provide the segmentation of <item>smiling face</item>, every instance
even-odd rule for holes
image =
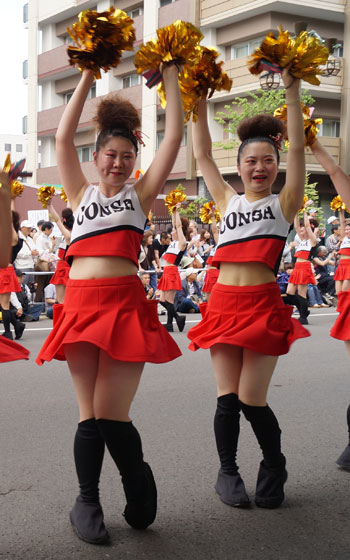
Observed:
[[[94,152],[94,159],[101,181],[101,187],[123,187],[125,183],[130,176],[133,170],[136,158],[136,155],[134,147],[128,139],[123,137],[110,137],[98,152]]]
[[[276,153],[272,145],[268,142],[251,142],[245,146],[240,156],[240,162],[238,166],[238,173],[241,177],[245,190],[245,194],[259,195],[259,198],[270,194],[272,186],[276,178],[278,171],[278,166]]]
[[[346,225],[345,228],[345,235],[348,237],[350,237],[350,225]]]

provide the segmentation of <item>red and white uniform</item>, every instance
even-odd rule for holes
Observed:
[[[65,259],[67,248],[67,244],[64,238],[59,244],[58,255],[59,259],[57,263],[55,272],[50,281],[51,284],[58,285],[66,285],[69,277],[70,266]]]
[[[205,265],[210,265],[208,266],[212,268],[207,268],[205,274],[204,282],[202,290],[205,293],[211,293],[213,287],[217,281],[219,274],[219,270],[215,267],[213,267],[212,262],[216,251],[216,247],[213,247],[210,252]]]
[[[88,342],[107,352],[113,359],[124,361],[162,363],[172,360],[181,355],[179,348],[158,319],[156,300],[147,300],[143,286],[137,274],[130,276],[81,280],[68,279],[64,304],[54,305],[54,328],[44,344],[36,360],[39,365],[52,359],[65,360],[65,346],[78,342]],[[67,257],[82,256],[96,256],[111,255],[126,258],[138,266],[138,257],[146,219],[134,188],[127,185],[113,197],[106,198],[96,186],[89,185],[78,208],[74,213],[75,219],[71,237],[71,243],[67,252]]]
[[[339,249],[338,254],[340,254],[340,260],[336,270],[334,274],[334,280],[339,281],[350,280],[350,237],[344,237],[341,244]]]
[[[171,241],[166,252],[162,256],[163,264],[161,260],[161,263],[164,267],[162,276],[159,281],[157,287],[160,290],[164,291],[175,290],[177,291],[182,289],[181,280],[178,268],[186,249],[180,251],[179,242],[177,241]]]
[[[300,240],[300,241],[295,251],[294,257],[297,259],[299,258],[301,259],[308,260],[312,247],[311,243],[309,239],[303,239],[305,240]]]
[[[295,259],[302,259],[301,261],[297,261],[291,274],[289,279],[289,283],[296,285],[316,284],[315,276],[312,269],[310,260],[308,261],[312,247],[311,243],[309,239],[304,239],[299,242],[294,255]]]
[[[213,288],[209,302],[201,305],[203,320],[189,331],[188,336],[191,340],[189,347],[192,351],[201,348],[210,348],[216,344],[228,344],[242,347],[267,355],[279,355],[287,353],[292,342],[299,338],[310,336],[309,332],[297,321],[291,318],[292,307],[284,304],[281,297],[279,288],[276,282],[252,286],[237,286],[225,285],[217,282]],[[283,215],[278,196],[271,195],[250,203],[245,196],[234,195],[229,202],[221,225],[218,244],[212,263],[217,267],[222,262],[258,262],[266,264],[272,271],[277,271],[289,229],[289,224]]]
[[[0,294],[14,292],[20,292],[21,290],[14,268],[11,264],[7,267],[0,269]]]

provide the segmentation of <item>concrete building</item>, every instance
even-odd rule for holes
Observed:
[[[215,93],[209,104],[211,130],[214,142],[226,139],[225,127],[212,120],[214,116],[237,95],[244,95],[246,91],[257,91],[260,87],[259,78],[249,73],[246,64],[248,57],[268,31],[277,31],[279,23],[291,32],[295,31],[295,24],[303,20],[308,30],[313,29],[324,38],[337,45],[334,54],[338,56],[341,68],[337,76],[322,77],[320,88],[303,84],[316,100],[314,116],[324,118],[320,138],[346,171],[350,173],[350,91],[350,0],[314,0],[307,5],[300,0],[219,0],[115,0],[57,0],[50,2],[43,0],[30,0],[24,11],[29,33],[28,74],[28,169],[34,170],[33,183],[61,184],[55,157],[55,132],[66,104],[79,80],[79,72],[68,64],[66,48],[70,40],[66,28],[72,25],[80,11],[86,9],[106,10],[111,4],[128,13],[134,20],[136,32],[135,51],[142,42],[154,36],[157,28],[167,25],[179,18],[199,26],[205,36],[203,44],[217,47],[225,62],[225,69],[233,80],[232,91]],[[134,53],[125,53],[120,65],[102,76],[92,87],[81,117],[75,141],[84,171],[89,179],[96,182],[98,178],[92,160],[95,137],[92,119],[99,97],[116,90],[135,104],[142,117],[142,130],[147,136],[146,147],[141,149],[135,168],[147,169],[161,139],[164,128],[164,113],[159,105],[155,89],[149,90],[142,79],[136,74],[133,63]],[[164,188],[164,194],[181,182],[189,195],[205,194],[206,189],[192,156],[191,129],[188,125],[175,165]],[[330,212],[328,202],[334,192],[328,178],[308,151],[306,159],[312,182],[318,181],[322,203],[326,205],[326,213]],[[214,155],[225,178],[240,192],[241,186],[236,173],[235,160],[236,152],[215,148]],[[282,185],[286,159],[283,155],[277,186]],[[156,215],[165,214],[162,201],[157,201],[154,208]],[[40,168],[38,164],[39,147],[41,155]]]
[[[0,134],[0,160],[1,166],[4,161],[7,154],[10,154],[12,163],[18,161],[26,157],[27,151],[27,139],[25,135],[4,134]]]

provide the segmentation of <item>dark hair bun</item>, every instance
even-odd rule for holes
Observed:
[[[132,131],[140,127],[141,123],[137,109],[128,101],[117,95],[113,94],[106,97],[99,103],[95,118],[99,131],[108,130],[112,130],[115,128],[123,128]]]
[[[252,138],[259,137],[259,138],[263,137],[276,136],[279,132],[284,138],[286,128],[282,121],[272,116],[272,115],[264,114],[246,118],[242,121],[237,130],[237,133],[241,142]]]

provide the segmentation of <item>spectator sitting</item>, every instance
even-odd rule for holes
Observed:
[[[145,290],[146,298],[149,299],[154,299],[155,295],[154,289],[151,287],[150,282],[150,274],[147,272],[141,272],[140,274],[140,278]]]
[[[277,276],[277,282],[279,286],[282,298],[283,304],[295,306],[298,310],[300,312],[299,300],[295,295],[291,295],[286,293],[287,288],[289,281],[290,274],[292,273],[294,267],[293,263],[285,263],[284,268]]]
[[[56,296],[56,289],[55,285],[51,284],[48,284],[44,289],[45,304],[46,312],[46,316],[50,318],[51,320],[53,317],[53,305],[57,303]]]
[[[335,287],[335,282],[333,278],[330,273],[330,267],[335,265],[335,253],[331,252],[327,257],[327,249],[323,246],[319,246],[317,249],[317,256],[313,258],[313,262],[315,270],[316,278],[320,292],[325,298],[328,303],[334,305]]]
[[[25,322],[38,321],[40,316],[44,309],[44,303],[38,303],[32,304],[30,303],[32,295],[28,286],[24,281],[24,273],[20,270],[16,269],[16,274],[21,288],[21,292],[12,292],[10,298],[10,302],[12,306],[16,309],[17,313],[21,310],[20,316],[22,321]]]
[[[308,285],[307,294],[309,305],[312,308],[329,307],[329,305],[325,303],[324,302],[322,298],[321,294],[317,286],[318,285],[310,284]]]
[[[197,275],[197,271],[193,268],[188,268],[186,271],[186,278],[181,281],[182,286],[182,290],[177,292],[175,298],[174,304],[175,306],[175,310],[184,313],[199,313],[199,308],[198,304],[203,302],[203,297],[197,281],[196,282]]]

